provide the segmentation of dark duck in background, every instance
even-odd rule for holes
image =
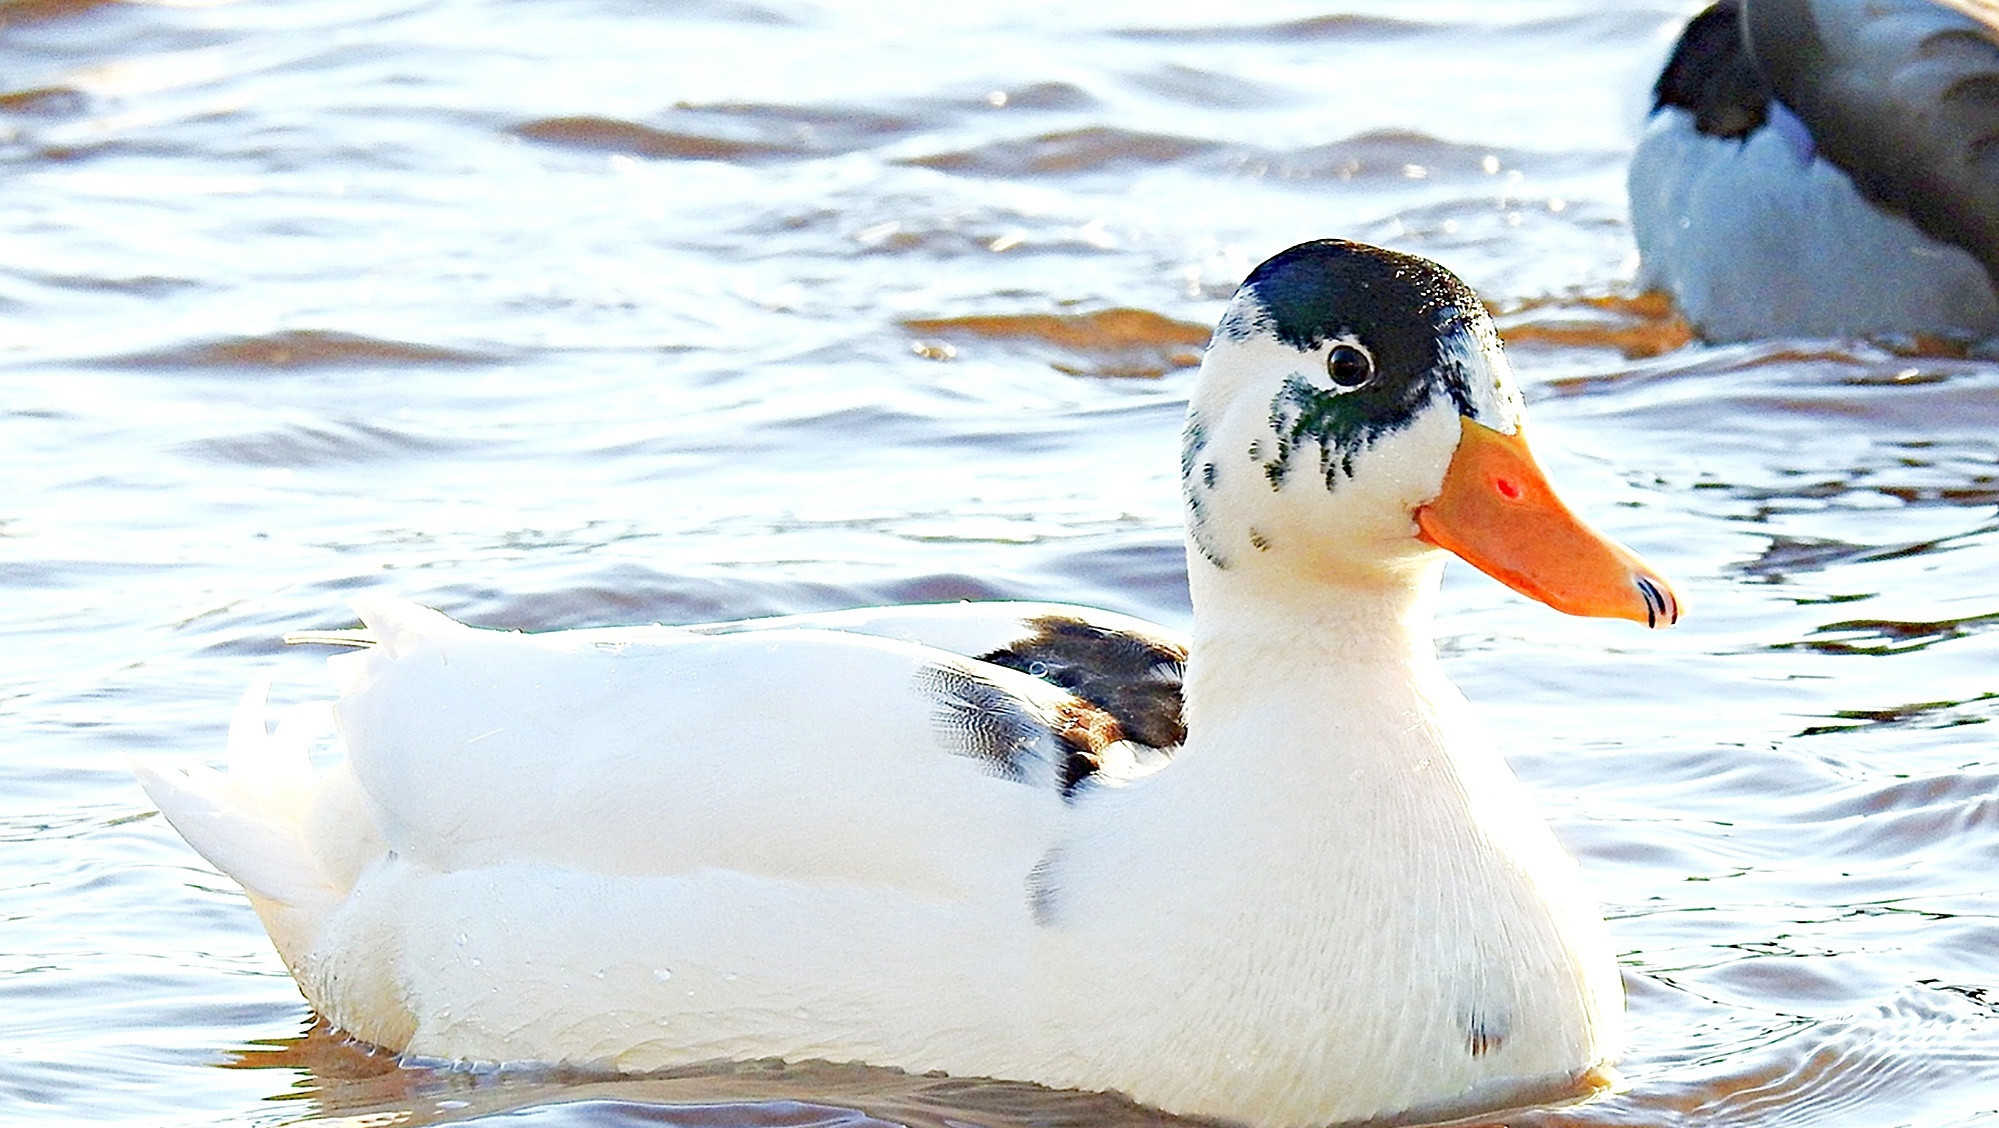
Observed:
[[[1722,0],[1688,23],[1654,89],[1654,108],[1629,170],[1630,219],[1641,258],[1640,285],[1665,291],[1701,337],[1717,342],[1780,336],[1931,336],[1970,342],[1999,335],[1999,41],[1999,5],[1979,0]]]

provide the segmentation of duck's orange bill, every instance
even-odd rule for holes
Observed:
[[[1439,496],[1414,512],[1421,539],[1452,552],[1512,589],[1571,615],[1623,618],[1662,628],[1677,622],[1681,605],[1670,584],[1632,552],[1589,526],[1561,503],[1534,458],[1520,430],[1508,436],[1464,418],[1461,439],[1450,464]]]

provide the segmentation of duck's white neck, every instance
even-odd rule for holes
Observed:
[[[1197,615],[1185,689],[1188,723],[1196,747],[1209,744],[1201,730],[1230,722],[1313,708],[1319,702],[1341,704],[1364,692],[1379,705],[1395,705],[1378,697],[1385,687],[1412,687],[1421,692],[1439,681],[1432,633],[1434,609],[1444,558],[1442,552],[1422,552],[1376,569],[1322,578],[1307,578],[1268,569],[1218,569],[1194,553],[1189,580]]]
[[[1203,560],[1190,570],[1197,615],[1184,689],[1188,737],[1171,773],[1148,799],[1169,808],[1216,813],[1257,828],[1242,838],[1270,860],[1257,863],[1273,884],[1289,881],[1297,895],[1365,880],[1368,873],[1394,872],[1416,855],[1459,852],[1494,777],[1507,774],[1489,740],[1437,663],[1432,635],[1433,607],[1443,564],[1442,553],[1419,552],[1386,567],[1304,583],[1295,575],[1214,569]]]

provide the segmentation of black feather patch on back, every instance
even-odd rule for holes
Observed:
[[[1164,751],[1180,745],[1185,738],[1181,691],[1187,654],[1184,647],[1160,638],[1100,627],[1076,618],[1050,615],[1029,621],[1033,634],[999,650],[980,656],[980,660],[1029,674],[1057,686],[1107,713],[1127,739]]]

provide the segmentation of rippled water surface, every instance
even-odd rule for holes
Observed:
[[[128,777],[125,752],[218,760],[230,705],[256,671],[272,670],[281,702],[322,694],[321,654],[277,642],[285,630],[350,624],[347,597],[382,587],[484,624],[529,628],[708,619],[904,600],[980,597],[1073,599],[1182,624],[1187,617],[1173,456],[1192,363],[1226,294],[1256,260],[1302,238],[1345,234],[1431,255],[1465,275],[1502,314],[1551,470],[1576,503],[1679,580],[1693,615],[1668,635],[1558,617],[1463,569],[1450,573],[1439,630],[1453,675],[1490,716],[1613,920],[1631,1003],[1626,1092],[1513,1120],[1550,1125],[1952,1125],[1999,1122],[1999,758],[1988,723],[1999,716],[1999,367],[1832,342],[1692,347],[1632,298],[1621,177],[1650,69],[1689,6],[1522,0],[1469,3],[643,3],[638,0],[0,0],[0,1120],[12,1122],[622,1125],[1097,1125],[1161,1120],[1108,1099],[853,1068],[771,1066],[641,1080],[412,1070],[318,1032],[239,892],[181,845]]]

